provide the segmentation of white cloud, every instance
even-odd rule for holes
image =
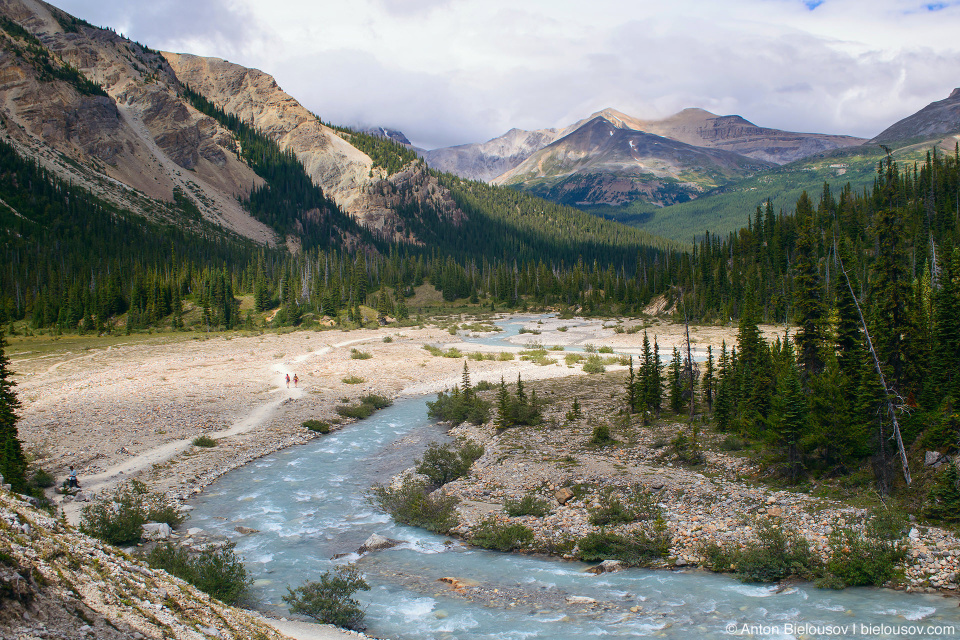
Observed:
[[[283,88],[326,119],[345,124],[376,124],[400,128],[417,144],[436,146],[486,140],[514,126],[529,128],[566,125],[601,107],[612,106],[640,117],[659,117],[693,105],[719,113],[737,113],[762,126],[870,136],[960,85],[960,43],[954,33],[960,18],[958,3],[911,0],[743,0],[721,3],[710,0],[597,0],[589,4],[570,0],[370,0],[216,0],[212,3],[162,0],[148,4],[126,0],[60,0],[59,6],[96,24],[111,25],[149,46],[222,57],[272,73]]]

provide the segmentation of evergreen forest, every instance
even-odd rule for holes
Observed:
[[[0,141],[0,323],[7,331],[105,333],[161,329],[214,331],[267,326],[262,313],[276,309],[269,326],[309,326],[325,318],[341,327],[366,321],[361,307],[374,308],[381,320],[411,321],[410,301],[419,287],[431,284],[446,302],[481,309],[544,309],[595,316],[638,316],[655,299],[679,322],[739,324],[737,340],[712,354],[704,376],[679,352],[666,373],[659,362],[646,361],[631,376],[627,399],[631,411],[661,411],[665,383],[671,411],[708,414],[720,430],[765,446],[772,470],[785,480],[867,473],[883,494],[910,483],[907,462],[923,448],[956,453],[960,416],[953,407],[960,395],[960,149],[949,155],[933,149],[923,162],[900,166],[888,157],[878,163],[871,188],[824,186],[819,194],[801,193],[790,211],[760,205],[746,227],[724,235],[708,233],[690,248],[522,193],[431,171],[465,215],[454,223],[427,204],[402,205],[397,213],[421,244],[393,243],[361,227],[313,184],[300,162],[247,123],[227,114],[192,90],[183,88],[191,103],[235,133],[241,156],[265,181],[243,204],[282,237],[295,232],[303,239],[301,253],[259,246],[195,220],[193,225],[148,221],[61,180]],[[389,174],[421,161],[395,142],[339,128]],[[760,334],[760,323],[782,323],[794,328],[770,344]],[[183,218],[192,221],[189,198],[179,198]],[[377,188],[399,188],[386,180]],[[253,305],[241,312],[243,297]]]

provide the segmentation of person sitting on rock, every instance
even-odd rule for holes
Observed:
[[[68,488],[81,488],[78,481],[77,472],[72,465],[69,468],[69,476],[67,482]]]

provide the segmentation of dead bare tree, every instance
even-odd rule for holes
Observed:
[[[894,435],[899,451],[906,485],[910,485],[912,481],[906,452],[902,440],[897,414],[904,404],[902,398],[893,390],[888,387],[885,380],[878,356],[875,350],[858,300],[839,254],[836,250],[836,238],[834,238],[834,248],[840,269],[843,274],[852,298],[857,309],[868,347],[873,359],[877,373],[884,391],[884,396],[888,414],[892,422]],[[881,431],[881,448],[883,445],[883,437]]]

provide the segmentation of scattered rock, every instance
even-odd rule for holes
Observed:
[[[246,535],[250,534],[259,533],[260,530],[244,526],[243,525],[235,527],[235,531],[236,531],[242,535]]]
[[[474,580],[464,578],[448,577],[443,577],[438,580],[438,582],[443,582],[451,585],[451,586],[454,591],[462,592],[469,587],[476,587],[480,585],[480,583]]]
[[[171,527],[165,523],[145,523],[142,527],[144,537],[154,540],[165,540],[169,538],[172,532]]]
[[[566,487],[564,487],[555,492],[554,497],[560,505],[564,505],[575,496],[572,490]]]
[[[395,540],[384,537],[378,534],[374,533],[365,541],[357,551],[358,554],[362,555],[369,552],[383,550],[391,548],[403,543],[403,541]]]
[[[618,560],[612,560],[608,559],[593,567],[586,569],[586,572],[598,575],[605,573],[610,573],[619,571],[625,568],[622,562]]]
[[[944,465],[945,463],[946,456],[936,451],[925,451],[925,465],[937,469]]]
[[[595,598],[584,596],[568,596],[565,601],[570,604],[595,604],[598,602]]]

